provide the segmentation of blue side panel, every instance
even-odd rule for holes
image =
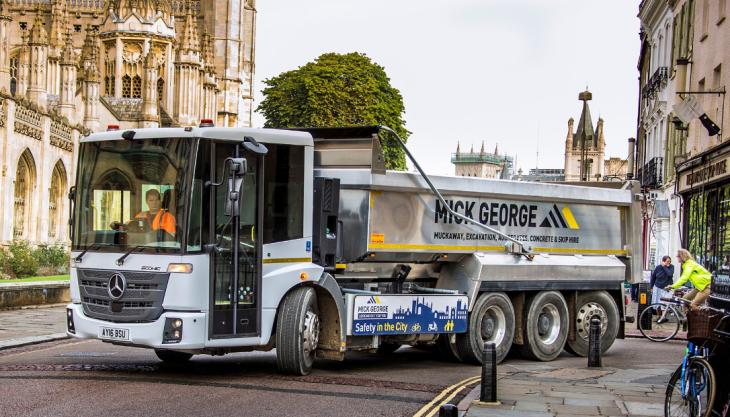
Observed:
[[[352,335],[387,335],[429,333],[461,333],[466,332],[468,323],[468,297],[459,295],[382,295],[378,296],[355,296],[352,329]]]

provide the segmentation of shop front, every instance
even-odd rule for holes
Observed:
[[[712,271],[722,268],[730,268],[730,142],[702,153],[680,165],[677,169],[678,176],[677,191],[682,197],[682,237],[681,246],[686,248],[695,256],[696,260]]]

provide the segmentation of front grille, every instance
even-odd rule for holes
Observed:
[[[84,312],[89,317],[112,322],[150,322],[159,318],[162,312],[162,305],[169,278],[169,273],[157,273],[129,271],[78,269],[79,284]],[[123,274],[126,280],[126,288],[122,297],[118,300],[112,300],[108,292],[108,284],[111,277],[116,272]]]

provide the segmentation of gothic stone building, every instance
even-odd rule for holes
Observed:
[[[625,179],[627,168],[627,160],[619,158],[613,158],[605,159],[605,149],[604,120],[600,117],[594,129],[588,102],[592,97],[591,93],[587,90],[579,94],[579,98],[583,103],[582,113],[576,130],[574,132],[574,118],[569,118],[568,123],[568,130],[565,142],[564,180],[569,182],[582,181],[596,181],[618,179]],[[583,161],[583,170],[581,170],[581,161]]]
[[[494,153],[489,153],[485,151],[485,145],[482,141],[481,151],[477,154],[472,147],[469,153],[461,152],[460,145],[457,143],[456,153],[452,153],[451,157],[451,161],[455,166],[455,175],[458,176],[499,179],[509,179],[512,173],[513,159],[511,156],[499,154],[498,146],[496,144]]]
[[[82,135],[116,125],[121,129],[130,128],[196,125],[203,118],[213,119],[218,126],[251,126],[256,11],[254,0],[0,0],[0,245],[15,239],[23,239],[35,243],[65,243],[68,239],[68,188],[74,181],[78,142]]]

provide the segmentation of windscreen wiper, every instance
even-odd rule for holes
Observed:
[[[116,264],[119,266],[123,265],[125,259],[133,252],[138,250],[139,249],[143,249],[147,246],[141,245],[139,245],[134,247],[128,251],[122,256],[116,260]]]
[[[105,246],[113,246],[112,244],[106,243],[93,243],[93,244],[89,246],[84,250],[76,257],[75,256],[74,261],[77,263],[81,263],[83,259],[83,257],[88,251],[93,249],[98,248]]]

